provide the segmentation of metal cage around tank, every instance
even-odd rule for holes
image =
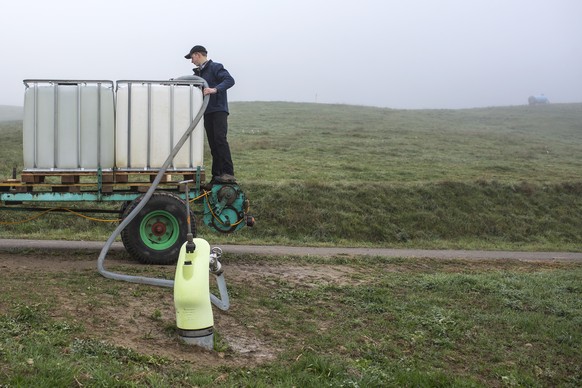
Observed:
[[[99,170],[136,171],[157,171],[167,155],[188,126],[202,103],[201,82],[195,79],[183,79],[156,81],[148,80],[123,80],[114,82],[105,80],[24,80],[26,81],[23,128],[24,171],[95,171]],[[168,171],[193,171],[203,167],[204,139],[204,130],[202,120],[194,130],[187,143],[174,159]]]

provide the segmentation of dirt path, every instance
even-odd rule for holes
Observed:
[[[252,245],[219,245],[225,253],[266,255],[307,256],[369,256],[392,257],[427,258],[458,259],[488,259],[508,259],[533,261],[540,260],[545,261],[549,260],[568,261],[582,261],[582,252],[534,252],[512,251],[429,250],[415,249],[367,248],[343,248],[274,246]],[[50,249],[61,250],[101,250],[105,242],[93,241],[68,241],[42,240],[0,239],[0,250],[20,248]],[[124,250],[122,243],[114,243],[111,250]]]
[[[90,338],[110,344],[132,349],[142,354],[160,356],[173,362],[185,362],[203,367],[226,365],[230,367],[240,367],[259,364],[275,359],[280,350],[271,341],[268,333],[264,335],[257,334],[257,325],[261,325],[262,320],[248,322],[241,311],[245,307],[235,302],[228,311],[214,311],[214,325],[222,340],[231,349],[226,352],[210,352],[181,344],[169,328],[175,326],[175,314],[172,289],[109,281],[96,275],[96,251],[78,252],[78,245],[63,248],[61,244],[51,243],[50,249],[41,253],[0,251],[0,292],[11,294],[13,300],[29,305],[51,305],[50,314],[52,319],[81,325],[84,329],[80,337],[84,339]],[[282,281],[304,287],[310,287],[322,284],[348,284],[361,281],[350,276],[357,270],[348,267],[332,265],[306,266],[292,264],[267,266],[250,263],[231,263],[227,269],[227,282],[230,286],[243,283],[268,284],[270,288]],[[114,254],[107,261],[107,267],[115,271],[127,271],[144,266],[128,259],[127,255]],[[153,266],[157,278],[171,279],[174,270],[172,266],[159,267]],[[9,309],[9,303],[0,301],[0,311]],[[4,239],[3,249],[15,245],[8,245]],[[20,241],[19,247],[27,246]],[[268,314],[266,310],[259,315]]]

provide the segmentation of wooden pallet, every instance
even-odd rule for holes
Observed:
[[[12,179],[0,183],[0,191],[29,192],[36,190],[49,190],[53,192],[71,193],[80,192],[84,189],[96,188],[99,183],[97,172],[83,172],[78,171],[70,172],[53,171],[45,172],[22,172],[20,180]],[[101,177],[101,192],[110,193],[117,189],[123,189],[138,192],[146,192],[157,176],[157,171],[115,171],[113,172],[102,172]],[[196,171],[172,171],[164,174],[159,185],[166,188],[171,187],[180,189],[179,182],[187,180],[196,180]],[[205,176],[204,171],[200,172],[200,180],[204,183]]]

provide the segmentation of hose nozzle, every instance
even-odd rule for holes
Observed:
[[[193,241],[193,235],[190,231],[187,235],[186,249],[186,253],[192,253],[194,252],[196,248],[196,244]]]
[[[219,261],[222,255],[222,251],[221,248],[217,247],[213,247],[209,256],[209,269],[211,273],[217,276],[220,276],[223,272],[221,263]]]

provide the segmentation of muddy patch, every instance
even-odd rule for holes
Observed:
[[[17,288],[42,284],[42,293],[53,308],[50,313],[53,319],[70,322],[84,328],[81,336],[100,340],[113,345],[125,347],[142,354],[160,357],[176,362],[185,362],[203,366],[222,364],[243,366],[263,363],[275,359],[280,351],[265,336],[256,336],[256,327],[241,321],[236,312],[236,298],[231,297],[232,308],[225,312],[214,309],[214,325],[216,334],[220,339],[220,350],[212,352],[180,343],[175,332],[175,314],[172,289],[166,288],[107,280],[98,275],[96,265],[97,255],[77,255],[66,252],[61,255],[25,255],[0,252],[0,281],[13,292]],[[232,263],[224,266],[227,284],[248,283],[263,283],[274,286],[281,283],[311,287],[327,283],[344,284],[354,281],[355,272],[348,267],[332,266],[266,265]],[[114,257],[106,261],[106,268],[142,269],[141,265],[124,258]],[[61,277],[60,273],[79,273],[95,277],[94,281],[90,278],[82,285],[61,285],[60,281],[71,282],[74,277]],[[172,277],[173,267],[155,267],[156,271]]]

